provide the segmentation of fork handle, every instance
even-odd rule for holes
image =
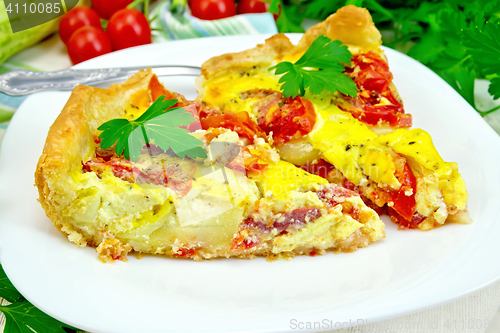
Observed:
[[[40,91],[51,90],[73,90],[78,84],[92,85],[127,78],[145,67],[130,67],[128,68],[83,69],[71,69],[49,72],[40,72],[25,70],[16,70],[0,75],[0,92],[13,96],[20,96]],[[160,76],[200,76],[200,68],[192,66],[162,66],[160,67],[152,67],[153,72]]]

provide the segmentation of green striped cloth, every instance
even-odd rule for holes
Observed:
[[[203,20],[196,18],[191,15],[188,6],[183,13],[173,14],[170,10],[170,2],[162,2],[152,13],[153,20],[152,27],[158,29],[158,33],[154,36],[156,42],[160,41],[206,37],[211,36],[234,35],[261,34],[274,34],[278,32],[272,13],[250,14],[239,15],[219,20]]]

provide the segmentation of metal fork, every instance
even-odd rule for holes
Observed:
[[[34,92],[50,90],[73,90],[78,84],[94,85],[127,78],[145,67],[129,67],[127,68],[85,69],[71,69],[49,72],[40,72],[25,70],[16,70],[0,75],[0,92],[13,96],[20,96],[29,94]],[[165,66],[151,67],[153,72],[159,76],[198,76],[202,73],[200,67],[190,66],[173,65],[171,66]]]

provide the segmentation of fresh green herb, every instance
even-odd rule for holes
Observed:
[[[115,150],[117,157],[124,153],[125,157],[137,162],[144,144],[148,145],[152,140],[155,145],[166,151],[171,148],[175,154],[182,158],[187,155],[193,158],[199,157],[203,158],[207,157],[206,153],[202,147],[203,142],[189,134],[189,130],[178,128],[181,126],[187,126],[195,120],[184,108],[177,107],[173,107],[178,101],[174,99],[164,100],[165,96],[160,96],[140,117],[135,120],[130,121],[126,119],[113,119],[101,125],[98,130],[104,131],[98,137],[102,140],[100,144],[101,148],[108,148],[116,143]]]
[[[268,11],[276,15],[277,15],[276,24],[280,32],[304,32],[304,29],[300,26],[302,22],[303,18],[302,9],[300,6],[285,6],[282,0],[271,0],[268,9]]]
[[[76,329],[61,322],[47,315],[38,309],[26,300],[22,296],[9,281],[0,264],[0,296],[12,304],[0,306],[0,310],[6,317],[4,332],[15,333],[31,333],[35,332],[44,333],[59,333],[76,332]]]
[[[500,73],[500,24],[487,22],[482,29],[478,27],[475,27],[465,30],[462,40],[465,47],[467,48],[466,53],[471,56],[478,72],[485,76],[492,75],[496,75],[491,80],[488,92],[497,100],[500,96],[500,77],[496,76]]]
[[[18,301],[24,299],[23,297],[15,288],[10,282],[7,277],[1,265],[0,266],[0,296],[9,302],[13,303]]]
[[[346,45],[341,45],[341,41],[331,41],[328,37],[322,36],[318,36],[304,54],[295,64],[285,61],[273,66],[271,70],[275,69],[277,75],[284,74],[279,80],[284,97],[290,97],[303,96],[307,88],[312,93],[317,95],[321,93],[325,90],[332,92],[339,91],[347,95],[357,96],[357,88],[353,80],[343,73],[345,69],[342,63],[349,63],[353,57]]]

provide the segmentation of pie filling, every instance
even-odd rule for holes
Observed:
[[[87,184],[81,192],[89,191],[99,178],[101,184],[121,183],[110,191],[119,196],[118,191],[128,188],[144,198],[152,199],[147,193],[163,193],[163,199],[149,209],[145,208],[140,215],[130,222],[131,216],[124,213],[122,223],[100,223],[101,233],[111,233],[137,250],[143,250],[148,247],[165,248],[173,256],[196,258],[206,258],[220,252],[244,255],[265,251],[277,255],[295,249],[289,245],[285,251],[279,246],[281,237],[304,236],[298,233],[322,218],[322,223],[339,229],[336,235],[331,235],[329,241],[321,240],[308,243],[310,253],[323,253],[326,248],[335,248],[341,240],[345,249],[354,250],[383,236],[383,225],[374,212],[366,208],[365,218],[360,218],[360,206],[364,206],[357,193],[328,182],[289,163],[279,160],[279,154],[262,139],[255,137],[253,144],[244,144],[236,132],[221,128],[193,132],[205,143],[209,158],[204,160],[177,157],[171,150],[166,152],[153,144],[145,145],[137,162],[115,156],[113,147],[106,149],[99,148],[100,139],[95,138],[96,148],[94,157],[82,163],[83,176],[98,178]],[[364,243],[348,246],[345,238],[367,223],[373,225],[375,229],[363,232],[369,236]],[[78,217],[76,222],[81,228],[84,224]],[[351,204],[346,199],[354,199]],[[103,210],[102,202],[98,210]],[[301,247],[299,240],[296,247]]]
[[[318,96],[306,92],[304,97],[284,98],[279,89],[278,76],[273,76],[266,66],[254,66],[247,71],[242,69],[220,73],[199,83],[200,99],[204,107],[239,118],[242,124],[239,128],[251,128],[251,131],[235,131],[250,140],[256,135],[262,137],[262,131],[270,138],[271,145],[277,149],[281,158],[311,173],[359,193],[366,204],[381,214],[387,214],[402,228],[417,228],[428,230],[444,224],[447,219],[458,221],[452,216],[466,211],[467,194],[464,181],[459,174],[455,163],[444,162],[435,148],[429,135],[421,129],[408,129],[412,123],[412,117],[404,111],[403,104],[392,83],[392,77],[387,62],[381,53],[373,51],[359,52],[354,53],[352,63],[346,66],[345,74],[352,77],[358,89],[358,97],[353,97],[325,91]],[[234,129],[234,125],[228,120],[218,126]],[[205,129],[216,124],[206,121]]]

